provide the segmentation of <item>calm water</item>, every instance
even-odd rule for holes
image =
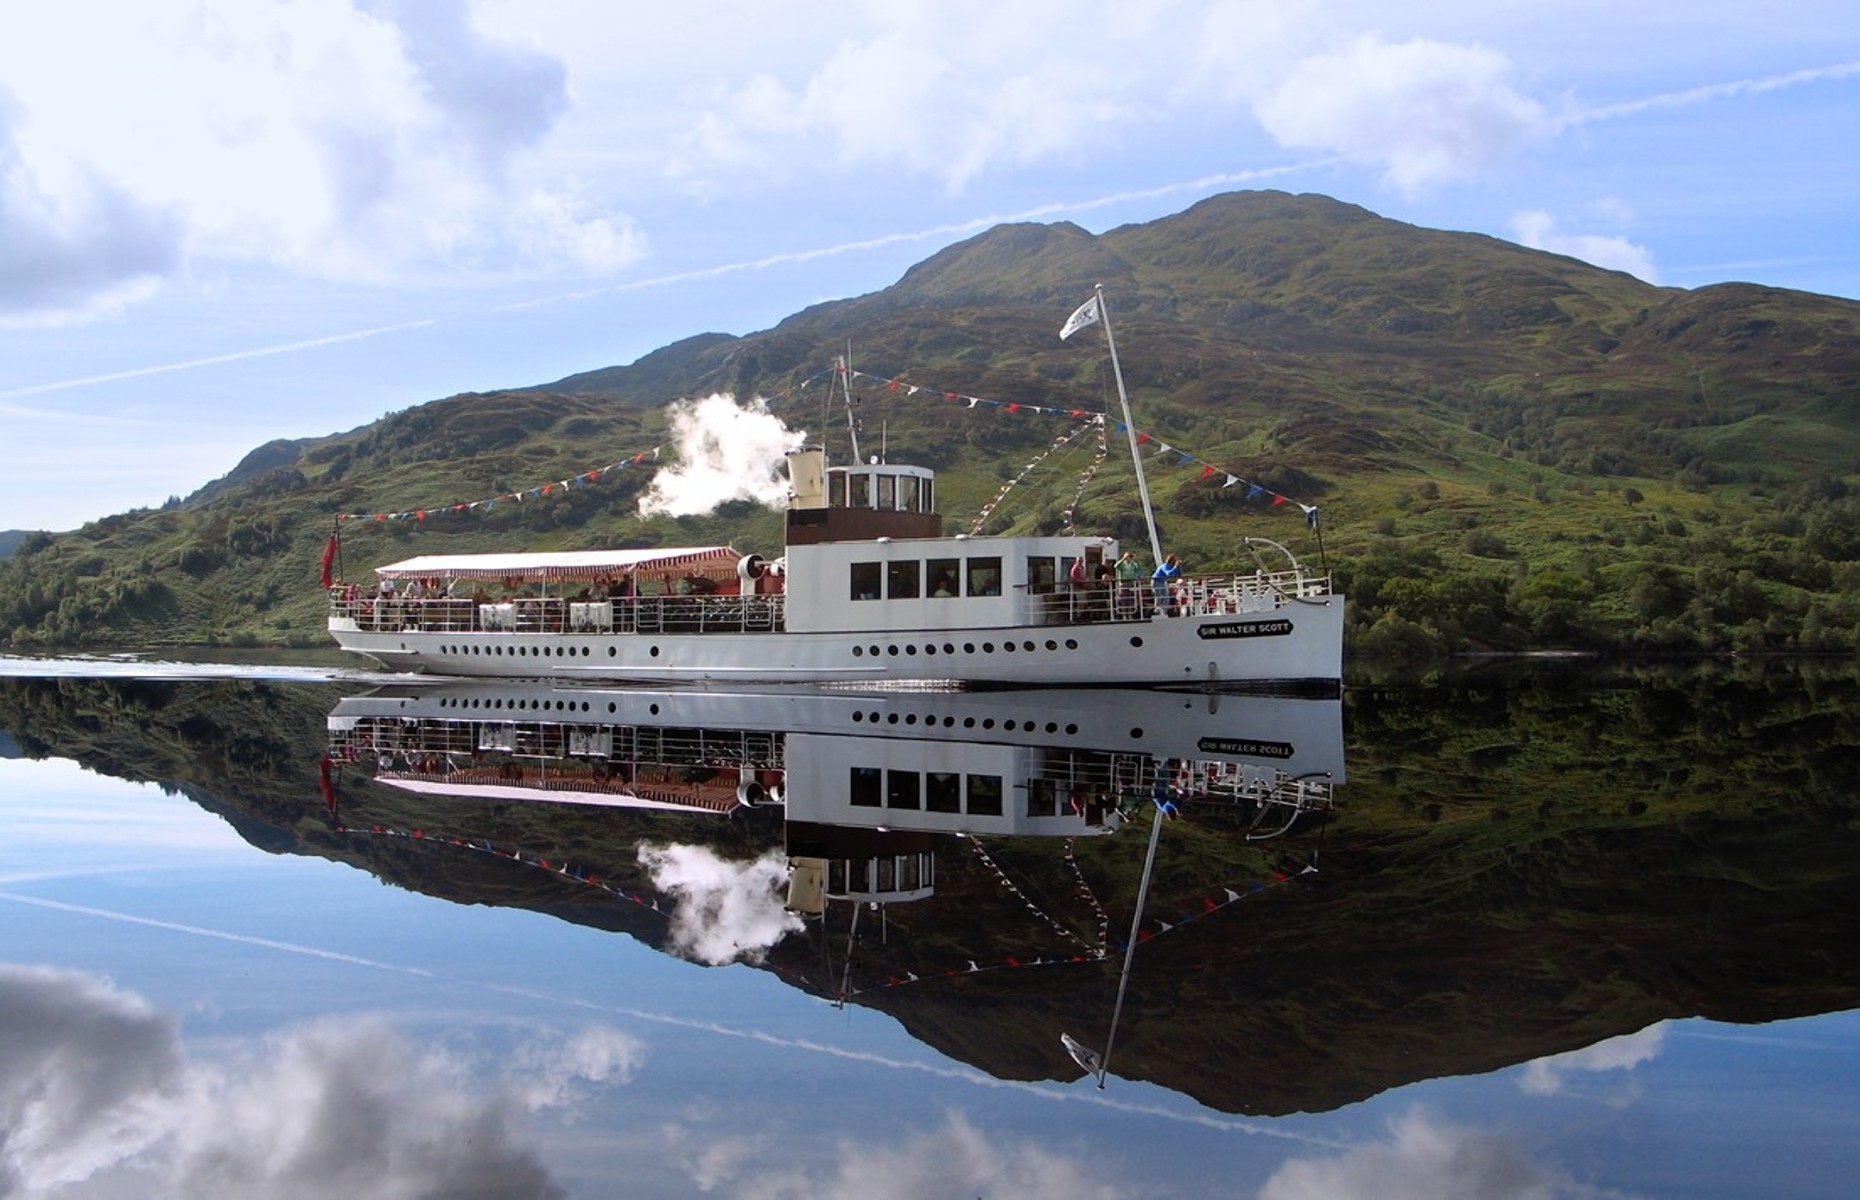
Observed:
[[[0,663],[0,1195],[991,1196],[1848,1196],[1860,1161],[1860,928],[1860,686],[1848,671],[1599,675],[1565,668],[1351,687],[1342,702],[1132,695],[718,694],[435,687],[324,669]],[[812,862],[832,895],[818,914],[789,879]],[[1110,1057],[1104,1088],[1062,1046],[1061,1034]]]

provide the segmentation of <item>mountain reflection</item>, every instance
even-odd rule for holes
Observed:
[[[1225,1111],[1264,1114],[1333,1108],[1408,1082],[1569,1054],[1687,1015],[1752,1022],[1855,1007],[1860,977],[1851,957],[1860,843],[1852,682],[1720,675],[1605,679],[1542,675],[1527,680],[1352,688],[1343,702],[1154,692],[690,692],[442,684],[343,696],[324,686],[253,683],[167,684],[72,679],[0,682],[0,722],[26,755],[59,755],[123,778],[162,781],[221,813],[256,846],[350,861],[398,885],[461,902],[522,906],[627,935],[697,962],[750,962],[821,998],[889,1012],[927,1045],[1002,1079],[1077,1078],[1059,1032],[1102,1043],[1133,922],[1153,813],[1165,816],[1112,1066]],[[1343,725],[1348,717],[1351,780],[1344,786]],[[1528,1085],[1556,1086],[1547,1066]]]

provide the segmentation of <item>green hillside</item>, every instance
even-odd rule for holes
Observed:
[[[1115,433],[1101,469],[1095,435],[1051,449],[1072,410],[1116,409],[1100,331],[1059,342],[1056,328],[1097,283],[1106,287],[1165,543],[1196,568],[1237,564],[1243,534],[1270,536],[1335,569],[1350,589],[1354,654],[1422,656],[1457,649],[1590,648],[1852,652],[1860,640],[1860,303],[1745,283],[1676,290],[1482,236],[1418,229],[1322,197],[1251,191],[1215,197],[1173,217],[1093,235],[1071,224],[1002,226],[931,256],[879,293],[818,305],[750,337],[702,333],[641,358],[521,391],[452,396],[328,438],[272,443],[175,509],[124,513],[59,537],[30,536],[0,568],[0,636],[14,644],[321,644],[317,561],[339,514],[393,514],[344,524],[343,566],[351,575],[413,552],[725,541],[764,554],[779,548],[777,515],[741,502],[705,518],[641,520],[635,504],[655,465],[630,459],[666,442],[665,403],[719,391],[770,397],[773,412],[845,454],[841,417],[822,402],[833,358],[852,345],[864,448],[939,469],[945,519],[964,529],[1010,480],[1035,463],[989,520],[987,532],[1077,529],[1144,541],[1131,468]],[[549,484],[551,493],[455,514],[449,507]],[[1321,542],[1294,504],[1270,505],[1274,494],[1322,509]]]

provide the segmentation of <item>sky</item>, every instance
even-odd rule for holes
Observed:
[[[1166,216],[1219,192],[1253,188],[1322,193],[1422,227],[1481,232],[1685,288],[1736,279],[1860,299],[1860,21],[1834,0],[1782,0],[1755,17],[1747,4],[1631,5],[1612,0],[1438,1],[1397,14],[1374,0],[903,0],[649,6],[566,0],[72,0],[0,7],[0,528],[58,529],[194,491],[270,439],[329,435],[449,394],[531,385],[634,359],[699,332],[754,333],[813,303],[881,290],[935,251],[1006,221],[1070,221],[1094,232]]]

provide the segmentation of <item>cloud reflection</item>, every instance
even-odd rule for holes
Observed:
[[[1543,1096],[1556,1095],[1565,1092],[1568,1077],[1573,1073],[1596,1073],[1631,1069],[1658,1056],[1663,1046],[1666,1022],[1659,1022],[1636,1033],[1606,1039],[1579,1050],[1534,1060],[1527,1064],[1519,1080],[1519,1087],[1528,1094]],[[1631,1089],[1606,1100],[1610,1103],[1623,1104],[1639,1093]]]
[[[1333,1157],[1291,1158],[1281,1165],[1259,1192],[1260,1200],[1403,1200],[1453,1196],[1481,1197],[1485,1200],[1545,1200],[1589,1193],[1532,1164],[1511,1140],[1491,1132],[1449,1125],[1416,1110],[1392,1121],[1388,1140],[1361,1145]]]
[[[177,1023],[141,998],[86,973],[41,967],[0,965],[0,1195],[43,1195],[74,1185],[209,1198],[456,1195],[556,1197],[564,1194],[523,1137],[524,1111],[565,1107],[599,1085],[625,1082],[642,1057],[638,1040],[604,1027],[536,1040],[513,1056],[511,1081],[485,1079],[472,1062],[415,1044],[379,1018],[331,1019],[283,1029],[219,1062],[191,1060],[182,1046]]]
[[[687,1166],[698,1186],[747,1200],[922,1200],[954,1196],[1013,1196],[1029,1200],[1120,1200],[1124,1197],[1153,1194],[1155,1189],[1117,1180],[1104,1162],[1093,1159],[1078,1145],[994,1137],[975,1128],[962,1113],[952,1113],[942,1129],[903,1139],[894,1146],[841,1144],[837,1161],[824,1170],[773,1170],[753,1153],[754,1138],[745,1139],[744,1153],[734,1153],[716,1139],[693,1139]]]

